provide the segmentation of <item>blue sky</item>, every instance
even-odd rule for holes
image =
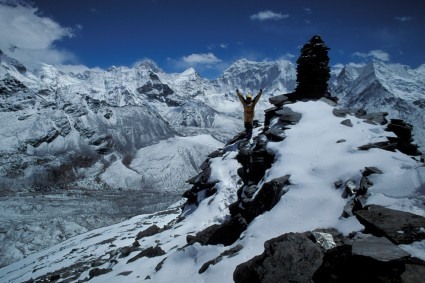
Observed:
[[[300,47],[314,35],[319,34],[330,48],[331,65],[354,63],[362,63],[375,58],[389,62],[405,64],[415,68],[425,62],[425,0],[356,0],[333,1],[303,0],[294,1],[274,0],[246,0],[242,1],[220,0],[76,0],[71,1],[43,0],[24,1],[0,0],[0,48],[4,49],[13,44],[52,65],[70,64],[105,69],[111,66],[131,66],[140,60],[151,59],[167,72],[180,72],[192,66],[205,78],[215,78],[233,62],[242,58],[258,61],[284,59],[295,62],[299,55]]]

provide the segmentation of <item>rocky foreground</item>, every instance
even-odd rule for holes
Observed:
[[[185,201],[161,212],[136,217],[116,225],[100,229],[75,237],[45,251],[31,255],[21,261],[0,269],[0,280],[8,282],[139,282],[144,280],[150,282],[313,282],[421,282],[425,276],[425,206],[423,192],[425,175],[423,157],[412,142],[410,125],[399,120],[386,121],[386,113],[369,113],[338,108],[329,100],[289,103],[283,95],[270,100],[274,107],[267,110],[265,122],[254,129],[254,138],[246,141],[242,132],[220,149],[211,153],[201,166],[200,173],[187,181],[193,186],[184,193]]]

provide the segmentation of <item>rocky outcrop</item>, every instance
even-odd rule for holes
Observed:
[[[397,137],[388,137],[388,141],[369,144],[359,147],[360,150],[367,150],[373,148],[378,148],[390,151],[398,150],[408,155],[415,156],[421,156],[422,154],[418,149],[417,145],[412,143],[413,141],[411,132],[413,127],[401,120],[396,119],[392,119],[386,130],[396,133]]]
[[[425,266],[425,262],[415,258],[399,247],[392,237],[409,238],[410,242],[421,240],[423,231],[422,222],[425,218],[400,212],[385,213],[381,211],[392,211],[384,208],[365,207],[369,188],[373,186],[370,175],[383,173],[379,168],[370,166],[364,168],[359,179],[339,180],[335,182],[335,189],[341,190],[341,195],[347,202],[341,217],[351,217],[355,215],[366,228],[363,232],[344,237],[334,231],[316,231],[285,234],[265,242],[265,252],[238,266],[234,273],[234,282],[353,282],[351,277],[367,282],[374,281],[381,277],[392,282],[401,282],[401,278],[416,278]],[[242,184],[237,193],[238,200],[229,206],[230,218],[220,224],[215,224],[193,235],[187,235],[187,243],[191,245],[197,242],[203,245],[211,245],[220,244],[228,246],[236,242],[242,233],[257,216],[272,209],[288,190],[291,176],[282,176],[258,186],[267,169],[271,167],[274,160],[274,153],[267,151],[267,143],[285,139],[285,130],[299,121],[303,117],[284,105],[290,103],[284,95],[269,99],[275,106],[266,111],[264,130],[250,143],[244,139],[243,132],[227,143],[228,148],[237,146],[238,152],[236,158],[242,166],[238,171]],[[210,175],[209,160],[202,165],[203,171],[189,182],[195,186],[184,195],[189,198],[187,203],[197,204],[215,185],[208,181]],[[336,117],[347,118],[342,124],[353,127],[349,115],[362,119],[367,123],[385,125],[387,113],[366,113],[366,111],[335,108],[333,112]],[[395,127],[393,120],[386,129],[400,131],[397,135],[406,141],[411,141],[408,127]],[[346,274],[338,271],[351,269],[356,270],[367,270],[371,275],[360,275],[351,271]],[[396,226],[389,231],[383,232],[382,223],[391,223]],[[216,152],[213,156],[226,155],[225,151]],[[373,210],[377,210],[376,217],[369,216]],[[333,106],[334,102],[321,98]],[[270,129],[270,123],[273,118],[274,123]],[[216,262],[213,260],[206,265]],[[205,267],[199,271],[204,272]],[[394,217],[400,214],[399,218]]]
[[[402,211],[398,211],[375,205],[369,205],[366,209],[355,211],[354,213],[358,220],[366,227],[366,231],[375,235],[384,236],[395,244],[409,244],[416,241],[420,241],[425,239],[425,218],[418,215]]]
[[[324,254],[323,250],[318,244],[314,243],[314,236],[310,233],[289,233],[270,240],[264,243],[265,250],[262,254],[244,263],[237,266],[233,276],[234,281],[237,283],[284,282],[313,282],[312,278],[314,273],[321,265]]]
[[[425,218],[414,214],[398,211],[374,205],[355,212],[356,216],[367,226],[364,231],[345,237],[333,230],[316,231],[301,233],[289,233],[270,240],[265,243],[265,249],[263,253],[236,267],[233,277],[235,282],[327,282],[420,282],[425,274],[425,262],[412,256],[397,245],[401,243],[408,243],[424,239]]]

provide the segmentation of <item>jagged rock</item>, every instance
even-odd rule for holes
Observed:
[[[400,119],[391,119],[390,123],[385,130],[394,132],[397,136],[399,138],[402,140],[407,141],[411,141],[412,139],[412,125],[409,124]]]
[[[111,118],[113,114],[112,110],[108,109],[106,109],[106,112],[103,116],[104,118],[109,119]]]
[[[57,129],[53,128],[50,128],[45,135],[37,137],[32,138],[27,140],[26,143],[36,148],[37,147],[41,145],[42,143],[47,142],[45,143],[50,143],[60,135],[59,131]]]
[[[367,116],[367,111],[363,109],[357,109],[353,114],[358,118],[363,118],[366,114]]]
[[[271,120],[275,115],[275,111],[280,108],[277,107],[274,107],[264,110],[265,115],[264,124],[264,129],[266,132],[269,128]]]
[[[358,190],[358,188],[354,180],[351,179],[346,182],[345,183],[344,190],[342,194],[342,198],[346,198],[355,194]]]
[[[401,279],[403,283],[412,283],[421,282],[425,277],[425,267],[424,265],[414,264],[406,264],[405,267],[406,268],[405,272],[401,275]]]
[[[96,132],[92,129],[88,128],[85,127],[83,122],[80,120],[76,120],[76,121],[74,124],[74,128],[79,132],[82,137],[89,139],[93,137]]]
[[[381,236],[383,235],[396,244],[409,244],[415,241],[425,240],[425,233],[422,228],[425,227],[425,217],[406,212],[391,209],[376,205],[371,205],[366,207],[366,209],[355,211],[354,213],[358,220],[366,227],[366,231],[376,236]]]
[[[142,239],[142,238],[151,236],[156,234],[164,230],[162,229],[156,225],[153,225],[138,233],[136,237],[136,240]]]
[[[337,181],[333,183],[335,184],[334,185],[336,189],[339,189],[344,183],[341,181]]]
[[[274,160],[274,153],[268,149],[267,150],[266,144],[257,140],[257,142],[254,148],[247,148],[245,147],[239,150],[239,152],[236,158],[238,162],[242,164],[243,168],[243,175],[242,180],[247,184],[250,182],[254,183],[258,183],[263,177],[266,170],[270,168]]]
[[[125,246],[119,249],[119,253],[120,253],[119,257],[121,258],[126,257],[131,253],[135,251],[141,250],[139,249],[140,245],[137,241],[137,240],[132,244],[134,245],[129,246]]]
[[[411,255],[395,245],[386,238],[384,237],[377,237],[370,235],[366,235],[368,236],[358,239],[354,240],[352,246],[352,254],[356,255],[369,257],[379,261],[383,261],[385,262],[411,256]]]
[[[329,92],[328,95],[326,97],[322,97],[318,100],[324,102],[329,105],[333,107],[337,106],[338,100],[339,100],[338,97],[332,96],[331,96]]]
[[[321,232],[317,231],[313,231],[312,233],[316,241],[320,246],[326,250],[332,249],[332,248],[336,247],[336,244],[333,238],[332,234],[328,233]]]
[[[410,258],[404,258],[388,261],[380,261],[368,256],[363,256],[352,254],[352,246],[348,245],[343,245],[327,251],[323,258],[323,262],[319,269],[315,272],[312,278],[314,282],[320,283],[337,282],[393,282],[403,282],[400,277],[409,278],[414,278],[423,270],[425,262]],[[413,268],[406,269],[407,265],[412,265]]]
[[[91,278],[102,275],[108,273],[112,271],[113,270],[109,268],[105,269],[98,268],[94,268],[89,271],[89,277]]]
[[[83,107],[82,106],[69,103],[65,103],[62,109],[63,109],[65,113],[72,115],[74,117],[80,117],[88,114],[86,109]]]
[[[274,96],[269,98],[269,102],[274,105],[276,106],[280,106],[284,104],[288,101],[288,97],[284,94],[282,94],[280,95]]]
[[[276,115],[279,117],[279,121],[285,125],[293,125],[298,123],[301,118],[302,115],[299,113],[292,111],[290,108],[286,107],[282,107],[280,110],[276,111]]]
[[[255,257],[248,261],[237,266],[232,277],[236,283],[277,282],[312,282],[313,273],[321,266],[323,256],[323,252],[318,244],[313,243],[311,233],[288,233],[265,242],[265,251],[260,255]]]
[[[85,99],[90,110],[91,110],[96,114],[97,114],[102,104],[100,100],[92,98],[93,97],[87,96],[86,95]]]
[[[365,119],[365,122],[376,124],[384,125],[388,123],[387,119],[384,117],[388,116],[388,113],[386,112],[375,112],[373,113],[369,113],[360,117],[363,119]]]
[[[251,185],[249,186],[245,186],[243,190],[242,191],[243,196],[245,197],[252,198],[255,193],[256,192],[258,188],[257,189],[257,185]]]
[[[67,136],[71,131],[72,130],[71,125],[67,117],[65,116],[60,116],[58,117],[53,117],[52,119],[59,131],[59,134],[64,137],[65,136]]]
[[[194,236],[189,235],[186,239],[188,244],[192,244],[198,242],[204,245],[211,245],[222,244],[226,246],[233,244],[239,237],[242,232],[245,231],[248,225],[245,219],[241,215],[237,215],[222,224],[215,224],[199,232]]]
[[[397,147],[397,142],[391,142],[393,143],[386,141],[388,142],[381,142],[371,143],[358,147],[359,150],[368,150],[372,148],[377,148],[389,151],[393,151],[394,152]]]
[[[362,177],[360,181],[359,189],[357,190],[356,195],[357,196],[361,195],[365,195],[366,194],[368,190],[373,184],[367,177]]]
[[[243,248],[242,245],[236,245],[236,246],[230,249],[225,251],[219,255],[219,256],[214,259],[209,261],[202,265],[198,272],[200,274],[204,273],[209,267],[210,265],[214,265],[221,261],[222,260],[224,256],[230,257],[235,255]]]
[[[375,167],[365,167],[365,169],[362,174],[362,176],[367,177],[371,175],[372,174],[383,174],[383,172],[379,169]]]
[[[225,153],[221,150],[217,150],[213,152],[209,154],[208,153],[208,157],[211,158],[222,157],[224,154]]]
[[[146,249],[145,249],[135,256],[131,258],[127,261],[127,264],[135,261],[143,257],[147,257],[150,258],[164,255],[165,253],[165,252],[161,247],[157,246],[155,247],[150,247]]]
[[[364,197],[360,196],[359,197],[355,197],[349,200],[344,207],[343,212],[341,216],[345,218],[347,218],[353,216],[355,211],[360,210],[364,208],[364,201],[365,203]]]
[[[264,132],[264,133],[269,140],[272,141],[277,142],[282,141],[285,139],[284,130],[279,128],[273,128]]]
[[[341,123],[341,124],[349,127],[353,127],[353,125],[350,119],[345,119],[347,120],[343,120]]]
[[[0,81],[0,95],[7,95],[21,91],[23,91],[27,90],[27,88],[23,83],[12,76],[8,74],[6,74],[4,78]]]
[[[256,217],[261,214],[272,209],[278,202],[282,196],[287,192],[284,187],[289,184],[289,175],[287,175],[282,177],[274,179],[269,182],[265,183],[261,188],[256,194],[255,198],[251,199],[249,196],[254,194],[256,186],[251,186],[247,187],[248,191],[243,193],[248,197],[244,198],[243,197],[229,207],[231,215],[236,215],[240,213],[246,220],[249,223]]]
[[[350,113],[351,112],[347,109],[334,108],[332,111],[332,112],[334,116],[343,118],[347,116],[346,115]]]
[[[105,154],[110,151],[113,147],[114,146],[114,142],[112,136],[110,135],[94,135],[88,143],[96,147],[96,151],[100,154]]]
[[[167,258],[166,256],[165,258],[158,263],[155,268],[156,273],[157,272],[162,269],[164,263]]]

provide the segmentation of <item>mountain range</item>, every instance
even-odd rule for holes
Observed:
[[[265,92],[256,109],[257,120],[264,120],[264,110],[270,108],[269,98],[292,91],[296,84],[296,69],[289,61],[255,62],[244,59],[237,61],[215,80],[204,79],[192,68],[178,74],[166,74],[154,62],[146,61],[134,67],[112,67],[104,71],[87,71],[83,73],[64,73],[50,65],[42,64],[31,70],[13,58],[13,52],[0,52],[0,134],[2,141],[0,148],[0,166],[1,206],[4,217],[0,235],[3,241],[1,252],[5,255],[0,263],[4,265],[33,252],[83,232],[117,222],[141,213],[151,213],[165,208],[176,201],[189,186],[185,181],[197,173],[206,155],[224,144],[243,128],[242,111],[235,94],[236,89],[255,94],[261,89]],[[412,124],[415,141],[422,150],[425,143],[423,110],[425,106],[424,65],[414,70],[406,66],[372,62],[363,66],[348,65],[330,81],[330,92],[339,98],[340,106],[387,112],[390,119],[400,117]],[[34,242],[31,237],[40,225],[44,227],[42,239]],[[60,213],[52,213],[60,207]]]

